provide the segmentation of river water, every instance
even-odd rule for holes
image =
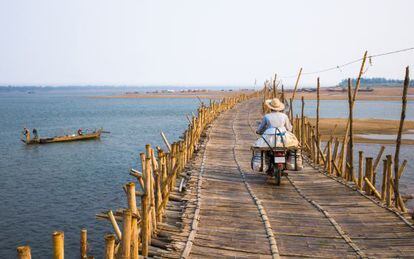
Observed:
[[[50,258],[52,251],[51,233],[55,230],[65,231],[65,249],[67,258],[78,258],[80,229],[84,227],[88,229],[91,252],[97,258],[102,257],[104,233],[113,231],[109,223],[96,220],[94,214],[110,209],[116,209],[126,205],[126,200],[121,186],[132,178],[127,174],[130,167],[139,167],[138,154],[143,151],[145,144],[160,145],[162,141],[158,133],[162,129],[172,141],[178,138],[187,125],[185,115],[195,111],[198,105],[197,99],[95,99],[87,97],[96,93],[74,92],[70,91],[44,92],[40,91],[33,94],[22,92],[0,93],[0,191],[1,195],[0,212],[0,258],[14,258],[16,254],[15,250],[17,246],[27,244],[31,246],[33,258]],[[38,128],[40,136],[51,136],[58,135],[81,128],[103,128],[112,133],[103,135],[101,140],[36,146],[27,146],[20,142],[19,136],[23,127]],[[359,102],[356,106],[356,118],[375,118],[398,119],[400,110],[400,102],[370,102]],[[408,192],[414,192],[414,169],[412,165],[414,150],[412,146],[404,146],[402,152],[402,159],[409,159],[409,165],[401,181],[402,188]],[[322,101],[322,117],[347,117],[347,103],[344,101]],[[361,148],[368,154],[375,155],[379,145],[357,145],[356,149]],[[307,101],[306,112],[311,117],[314,113],[315,101]],[[414,104],[410,103],[406,119],[413,119]],[[393,146],[388,146],[386,152],[393,152]],[[295,103],[295,110],[299,112],[299,105]]]
[[[82,227],[88,228],[91,251],[98,258],[102,257],[104,233],[112,231],[109,223],[95,220],[95,214],[110,209],[116,209],[127,205],[121,185],[132,179],[128,174],[129,167],[138,167],[139,152],[143,151],[146,143],[157,145],[163,144],[159,133],[162,129],[171,141],[178,138],[188,124],[185,115],[195,111],[198,106],[198,99],[95,99],[84,97],[85,93],[39,93],[34,94],[18,93],[0,94],[0,188],[1,192],[0,213],[0,258],[16,258],[16,246],[26,244],[31,245],[33,258],[50,258],[52,251],[51,233],[55,230],[65,231],[65,249],[67,258],[77,258],[79,249],[79,232]],[[62,134],[70,130],[75,131],[79,128],[103,128],[112,133],[103,135],[101,140],[43,145],[25,146],[19,139],[20,132],[24,126],[32,128],[36,126],[41,136],[52,136]]]

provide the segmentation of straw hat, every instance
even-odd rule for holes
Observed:
[[[272,98],[274,99],[269,99],[265,101],[265,105],[270,109],[276,111],[283,111],[285,109],[285,105],[277,98]]]

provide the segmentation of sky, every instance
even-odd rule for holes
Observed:
[[[256,78],[258,87],[276,73],[286,87],[291,87],[301,66],[306,73],[342,64],[362,57],[365,50],[371,55],[406,48],[414,47],[413,19],[414,1],[406,0],[312,0],[293,0],[289,1],[271,0],[120,0],[35,0],[0,0],[0,85],[49,85],[54,86],[83,85],[146,86],[253,86]],[[405,66],[414,64],[414,50],[402,53],[372,59],[364,76],[403,79]],[[345,68],[319,74],[305,75],[301,78],[300,86],[313,86],[320,75],[322,85],[332,85],[347,77],[356,77],[360,64],[356,63]]]

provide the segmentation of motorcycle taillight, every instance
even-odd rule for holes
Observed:
[[[275,153],[274,151],[274,156],[277,157],[281,157],[285,156],[284,152],[279,151],[279,153],[277,150]]]

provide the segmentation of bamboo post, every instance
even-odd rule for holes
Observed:
[[[381,199],[381,195],[378,192],[375,187],[366,176],[364,179],[366,184],[370,190],[374,195],[375,196],[379,199]]]
[[[131,259],[137,259],[138,257],[139,246],[138,233],[137,214],[138,212],[136,202],[136,194],[135,183],[131,182],[127,184],[127,200],[129,209],[130,209],[133,216],[131,220],[131,250],[130,255],[131,253]]]
[[[281,94],[281,98],[280,98],[283,103],[284,103],[285,99],[284,85],[282,83],[281,87],[282,93]]]
[[[163,140],[169,151],[171,152],[171,146],[168,140],[163,132],[161,130],[161,133],[160,133]]]
[[[361,78],[364,71],[365,64],[367,56],[367,51],[365,51],[362,61],[360,69],[355,88],[353,93],[352,102],[352,107],[354,106],[356,98],[356,96],[359,90]],[[343,143],[341,151],[340,164],[341,169],[342,171],[346,163],[345,156],[346,151],[345,148],[348,142],[349,129],[350,125],[349,120],[346,127],[346,131],[343,139]]]
[[[274,75],[273,84],[273,98],[277,98],[277,89],[276,91],[277,87],[276,84],[277,74]]]
[[[317,146],[320,147],[320,132],[319,128],[320,112],[320,79],[318,76],[317,81],[317,99],[316,116],[316,130]],[[318,161],[316,161],[319,166],[320,163],[320,157],[318,152],[316,159]]]
[[[365,175],[364,179],[366,178],[370,180],[371,183],[372,181],[372,166],[373,158],[371,157],[366,157],[365,170]],[[364,190],[367,194],[371,194],[371,192],[369,187],[365,182],[364,186]]]
[[[64,259],[64,233],[60,231],[55,231],[52,236],[53,238],[53,258],[56,259]]]
[[[18,247],[17,248],[17,258],[20,259],[31,259],[31,250],[30,246],[20,246]]]
[[[145,193],[142,197],[141,202],[142,216],[141,225],[142,223],[141,230],[142,250],[142,254],[144,257],[148,256],[148,251],[150,240],[151,233],[150,230],[150,216],[151,218],[150,211],[150,182],[151,184],[150,177],[150,158],[145,158],[145,163],[144,160],[145,166],[144,174],[145,186]]]
[[[294,90],[292,95],[292,99],[294,102],[295,96],[299,82],[302,72],[302,68],[300,68],[295,84]]]
[[[334,143],[334,146],[333,151],[331,155],[331,164],[332,164],[336,161],[338,153],[338,148],[339,142],[337,138],[331,138],[328,140],[332,143]],[[334,174],[334,168],[332,165],[331,168],[330,174]],[[326,153],[327,151],[328,146],[326,145],[323,153]]]
[[[359,151],[359,156],[358,173],[358,189],[361,190],[362,190],[363,173],[363,151]]]
[[[404,125],[406,109],[407,101],[407,93],[410,82],[409,73],[409,68],[408,66],[406,67],[404,85],[403,89],[402,104],[401,116],[400,121],[398,133],[396,143],[396,148],[394,158],[394,183],[395,181],[394,196],[399,197],[399,177],[398,173],[399,167],[399,157],[401,142],[401,138]],[[398,202],[397,198],[395,200],[395,207],[397,207],[397,202]]]
[[[122,234],[118,225],[112,211],[110,209],[107,214],[114,229],[115,233],[119,240],[123,239],[122,238]]]
[[[123,237],[121,241],[121,259],[130,259],[131,251],[131,232],[132,214],[131,210],[128,208],[123,211]]]
[[[104,258],[107,259],[114,259],[115,241],[115,236],[112,234],[108,234],[106,235],[105,236],[105,247]]]
[[[353,149],[353,107],[352,94],[351,81],[349,77],[348,79],[348,94],[349,114],[349,133],[348,140],[349,138],[348,147],[348,152],[349,172],[348,177],[352,182],[354,179],[354,167],[353,162],[354,158]]]
[[[291,97],[289,100],[289,104],[290,108],[289,113],[290,120],[293,126],[295,126],[293,122],[294,115],[293,112],[293,101]]]
[[[87,258],[87,252],[88,248],[87,239],[87,230],[85,229],[81,229],[80,242],[80,255],[81,259],[83,259]]]
[[[305,146],[305,137],[304,139],[305,130],[304,113],[304,107],[305,105],[304,98],[302,95],[301,101],[302,105],[301,112],[301,134],[300,138],[302,147],[303,150]],[[303,155],[303,152],[302,153]]]
[[[389,206],[391,205],[391,198],[392,200],[391,193],[391,183],[392,165],[392,157],[391,155],[387,155],[387,166],[386,183],[386,205]]]
[[[329,140],[327,143],[327,146],[328,144],[326,159],[327,162],[325,166],[325,170],[330,173],[331,171],[332,173],[332,156],[331,147],[331,143]]]
[[[377,168],[379,164],[379,163],[381,160],[381,158],[385,149],[385,146],[381,146],[380,150],[375,160],[373,168],[373,170],[375,173]]]
[[[387,177],[388,161],[389,160],[385,159],[383,161],[383,173],[382,177],[381,194],[381,201],[384,202],[386,201],[386,197],[387,183]]]

